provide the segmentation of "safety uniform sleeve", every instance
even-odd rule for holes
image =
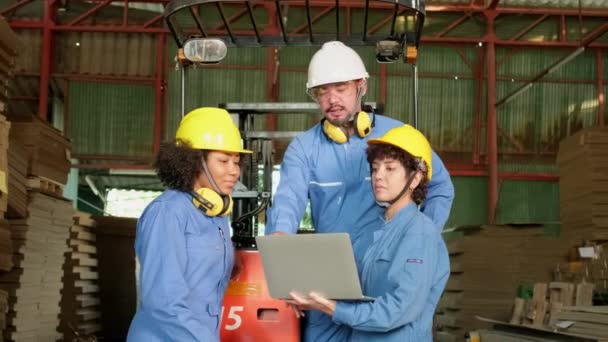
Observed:
[[[398,252],[394,259],[390,260],[391,264],[388,274],[388,280],[381,280],[392,282],[387,286],[390,290],[372,302],[352,302],[338,301],[333,317],[333,321],[339,324],[345,324],[356,330],[372,332],[386,332],[405,325],[414,321],[422,314],[430,292],[437,261],[437,246],[436,241],[427,235],[419,234],[408,238],[406,246],[400,247]]]
[[[148,312],[152,314],[158,327],[175,341],[196,341],[213,340],[214,333],[209,330],[192,311],[189,300],[190,290],[184,277],[187,261],[185,235],[185,218],[180,218],[178,212],[172,208],[168,208],[164,202],[153,202],[140,219],[136,236],[139,247],[139,259],[141,267],[141,279],[140,283],[142,299],[142,304]]]
[[[283,232],[295,234],[297,231],[307,205],[310,174],[309,165],[306,159],[305,147],[303,145],[301,139],[296,138],[289,145],[285,153],[281,164],[279,185],[274,196],[272,207],[268,211],[268,217],[266,229],[266,234],[270,234],[276,232]]]
[[[421,212],[422,212],[433,221],[440,231],[442,230],[449,217],[454,197],[454,187],[449,174],[443,163],[437,154],[433,150],[432,161],[433,175],[428,187],[426,199],[421,207]]]

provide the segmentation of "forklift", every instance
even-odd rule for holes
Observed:
[[[295,46],[319,46],[328,41],[339,40],[350,46],[375,46],[376,59],[380,63],[403,62],[412,65],[413,124],[417,127],[418,115],[418,79],[416,62],[421,34],[426,14],[423,0],[174,0],[165,5],[164,18],[177,47],[176,61],[180,76],[181,116],[188,112],[185,103],[188,74],[198,67],[219,63],[226,57],[229,47],[289,48]],[[317,103],[303,103],[226,103],[218,105],[233,115],[241,132],[245,148],[254,151],[253,155],[243,157],[240,181],[233,191],[232,237],[237,256],[242,262],[242,271],[239,277],[230,282],[224,298],[221,317],[220,337],[222,341],[235,342],[261,341],[268,342],[295,342],[300,340],[299,321],[284,301],[270,297],[255,240],[265,219],[265,212],[271,205],[272,177],[275,163],[273,154],[277,141],[289,141],[302,132],[256,131],[256,120],[263,119],[269,114],[284,115],[303,113],[319,115]],[[324,14],[315,10],[318,6],[335,12],[335,29],[328,32],[327,28],[319,29],[312,24]],[[381,114],[381,105],[365,103],[365,111]],[[261,11],[268,15],[264,23],[258,21]],[[302,29],[292,29],[294,20]],[[249,20],[238,20],[248,15]],[[249,29],[242,29],[246,23]]]

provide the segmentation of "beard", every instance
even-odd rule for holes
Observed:
[[[352,126],[352,120],[351,122],[350,118],[345,118],[343,119],[326,119],[333,125],[339,127],[348,127]]]

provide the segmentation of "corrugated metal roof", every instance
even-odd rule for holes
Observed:
[[[17,73],[21,72],[38,73],[40,72],[41,60],[41,33],[37,30],[15,30],[21,44],[18,58],[16,60],[16,64],[15,68]]]
[[[62,47],[63,54],[55,56],[56,62],[54,71],[60,73],[74,73],[100,75],[139,76],[148,77],[155,75],[155,69],[157,49],[157,36],[148,34],[105,33],[87,32],[67,32],[57,36],[55,44]]]
[[[540,7],[563,8],[579,8],[577,7],[593,9],[608,8],[608,1],[604,0],[501,0],[500,5],[503,6],[529,6]]]

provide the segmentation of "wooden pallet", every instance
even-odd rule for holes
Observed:
[[[34,189],[47,194],[57,197],[63,197],[63,193],[64,185],[43,177],[35,176],[28,176],[27,181],[27,188]]]

